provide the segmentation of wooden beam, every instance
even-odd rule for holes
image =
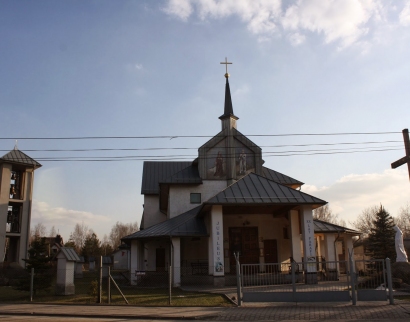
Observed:
[[[410,156],[406,156],[392,163],[391,164],[391,168],[394,169],[404,164],[409,162],[410,160]]]
[[[406,156],[396,161],[391,164],[391,168],[394,169],[402,165],[407,163],[409,178],[410,181],[410,142],[409,133],[408,129],[403,129],[402,131],[405,148],[405,150]]]

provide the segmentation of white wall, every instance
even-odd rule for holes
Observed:
[[[289,259],[291,255],[291,239],[283,239],[283,228],[288,226],[289,222],[284,218],[273,218],[273,216],[269,214],[253,214],[249,215],[224,215],[224,220],[223,224],[224,228],[224,247],[225,249],[229,248],[229,227],[244,227],[243,222],[249,222],[248,227],[258,227],[259,248],[263,250],[264,244],[263,240],[273,239],[277,240],[278,256],[278,262],[282,262]],[[290,227],[288,231],[288,236],[291,237]],[[229,258],[230,252],[224,256]]]
[[[144,229],[146,229],[156,224],[164,221],[167,219],[165,214],[161,213],[159,209],[159,195],[144,195],[144,219],[143,217],[144,222],[143,225]]]
[[[199,206],[199,204],[190,204],[190,193],[201,193],[201,202],[208,200],[219,192],[227,187],[227,183],[226,180],[204,180],[203,184],[195,185],[178,185],[170,186],[169,194],[169,198],[168,213],[170,218],[177,216],[189,210]]]

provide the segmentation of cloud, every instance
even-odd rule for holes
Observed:
[[[184,21],[196,15],[200,20],[219,19],[235,16],[245,23],[249,31],[265,41],[274,35],[285,35],[292,45],[298,46],[305,41],[307,35],[315,34],[323,37],[325,44],[337,43],[340,49],[358,43],[365,42],[367,38],[371,38],[378,30],[386,27],[388,13],[393,13],[392,19],[396,19],[399,11],[401,25],[410,25],[410,3],[406,4],[401,12],[396,7],[381,0],[299,0],[293,1],[267,0],[169,0],[163,11]]]
[[[379,17],[382,7],[378,1],[338,0],[329,1],[315,0],[305,1],[299,0],[297,3],[286,9],[282,23],[285,30],[306,31],[324,35],[325,43],[330,43],[336,41],[340,41],[342,47],[351,45],[364,35],[368,34],[369,30],[368,22],[373,18]]]
[[[331,208],[335,213],[339,214],[339,219],[344,219],[347,223],[355,221],[357,216],[366,208],[382,204],[392,216],[398,215],[400,207],[404,206],[410,201],[409,190],[410,189],[407,170],[396,169],[394,170],[388,169],[381,173],[357,174],[351,174],[341,178],[329,186],[323,187],[318,187],[310,185],[306,185],[302,186],[302,191],[328,201]]]
[[[135,64],[135,68],[138,70],[142,70],[143,68],[142,64]]]
[[[107,216],[97,215],[90,212],[68,209],[61,207],[51,207],[48,203],[36,200],[33,200],[32,209],[31,227],[34,227],[37,223],[41,223],[49,229],[53,226],[58,230],[62,236],[68,239],[70,232],[74,229],[75,224],[84,222],[84,224],[98,233],[102,225],[110,222],[111,220]]]
[[[168,14],[176,16],[183,20],[187,20],[187,18],[191,15],[193,10],[190,0],[169,0],[167,5],[163,10]]]
[[[410,26],[410,2],[407,2],[404,7],[402,11],[400,12],[399,19],[400,24],[404,26]]]

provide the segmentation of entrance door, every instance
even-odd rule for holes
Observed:
[[[234,256],[234,252],[240,252],[240,264],[259,264],[259,254],[258,231],[257,227],[237,227],[229,229],[230,249],[230,261],[231,267],[235,266],[236,264]]]
[[[264,240],[264,255],[265,263],[276,263],[278,262],[277,249],[277,240],[273,239],[269,240]]]
[[[165,248],[157,248],[156,251],[156,271],[160,272],[164,272],[165,270]]]

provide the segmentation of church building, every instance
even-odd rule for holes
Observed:
[[[235,253],[239,253],[240,264],[251,264],[288,263],[292,257],[296,262],[315,263],[306,266],[306,273],[316,274],[316,264],[319,257],[331,261],[348,258],[348,252],[353,250],[352,238],[357,232],[344,227],[313,220],[312,211],[328,202],[301,191],[303,182],[264,166],[261,148],[237,130],[238,117],[234,114],[227,72],[226,75],[224,112],[219,118],[221,122],[221,131],[198,149],[198,157],[189,162],[144,162],[141,192],[144,196],[144,209],[140,231],[125,237],[121,240],[131,246],[130,264],[131,280],[140,272],[160,272],[172,267],[173,285],[180,286],[185,274],[201,273],[210,277],[215,285],[226,285],[226,278],[235,273]],[[337,247],[339,241],[344,247]]]

